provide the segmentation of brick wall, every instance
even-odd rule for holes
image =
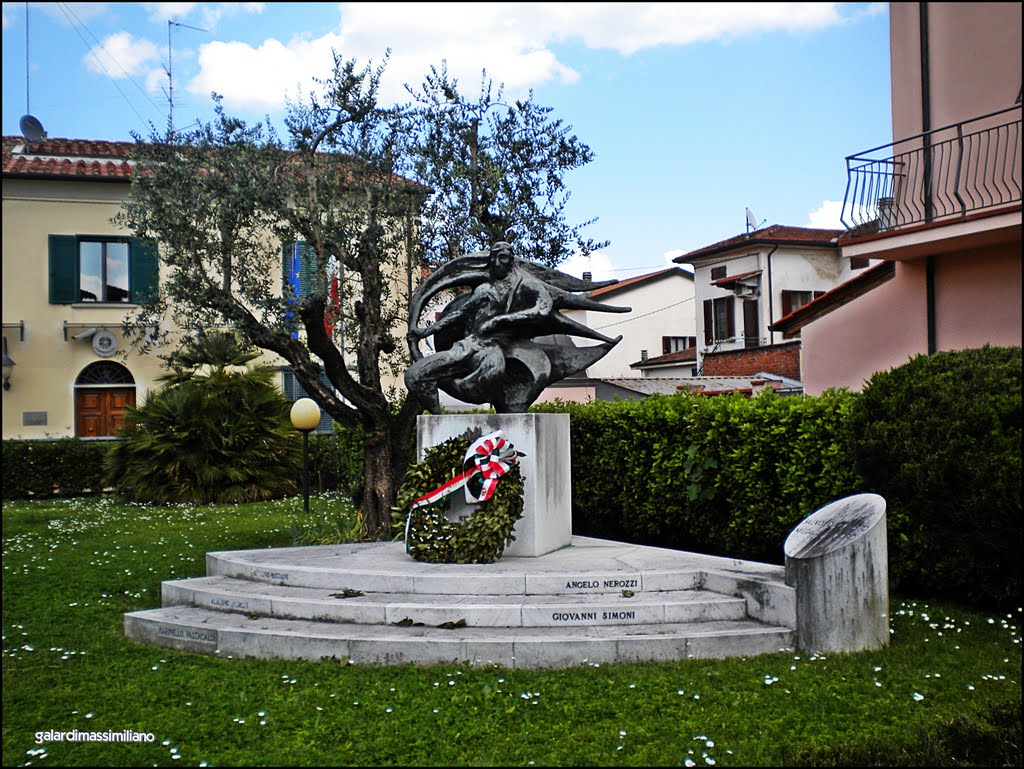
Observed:
[[[751,376],[764,372],[797,380],[801,380],[800,363],[800,341],[795,341],[781,344],[717,352],[704,355],[703,376]]]

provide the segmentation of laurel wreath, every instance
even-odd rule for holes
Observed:
[[[521,518],[523,509],[523,481],[519,466],[515,464],[500,480],[490,500],[473,505],[472,514],[457,521],[449,521],[445,514],[451,508],[448,498],[433,506],[423,506],[413,509],[406,544],[408,553],[416,560],[433,563],[492,563],[501,557],[505,547],[516,539],[512,533],[515,523]],[[474,436],[460,436],[445,441],[427,450],[423,461],[410,467],[397,496],[395,524],[404,528],[413,502],[462,472],[463,460]]]

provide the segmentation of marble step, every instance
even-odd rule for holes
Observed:
[[[223,576],[270,584],[323,589],[416,594],[466,594],[468,584],[477,595],[500,595],[621,593],[624,589],[635,591],[685,590],[700,587],[704,572],[693,567],[645,569],[610,561],[590,563],[568,553],[550,556],[550,567],[540,558],[503,558],[493,564],[426,564],[410,559],[401,547],[381,547],[377,542],[364,545],[321,546],[317,548],[280,548],[273,551],[229,551],[207,553],[206,570],[208,576]]]
[[[585,664],[745,656],[793,650],[794,630],[749,619],[736,619],[636,625],[608,625],[541,627],[458,627],[450,629],[422,626],[369,625],[258,617],[191,606],[173,606],[125,614],[125,636],[148,645],[233,658],[243,657],[346,661],[355,664],[437,664],[450,663],[525,668],[561,667]]]
[[[559,627],[607,624],[654,624],[743,619],[747,615],[745,599],[696,589],[675,591],[575,594],[546,594],[492,595],[354,592],[345,593],[328,588],[309,588],[270,584],[221,576],[164,581],[162,591],[162,606],[184,605],[248,615],[329,622],[387,625],[400,623],[419,624],[436,627],[448,623],[457,623],[472,627]]]

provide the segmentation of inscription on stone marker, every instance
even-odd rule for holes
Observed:
[[[617,590],[625,588],[640,588],[640,580],[636,578],[624,579],[619,579],[571,579],[566,581],[565,590],[569,591],[574,590],[588,590],[599,589]]]
[[[214,596],[209,599],[210,605],[230,609],[247,609],[249,605],[248,600],[241,600]]]
[[[284,581],[288,581],[289,575],[287,572],[281,572],[259,569],[252,569],[252,577],[259,579],[266,579]]]
[[[789,535],[784,547],[787,557],[803,559],[823,555],[856,541],[869,531],[885,513],[885,505],[877,495],[861,494],[836,501],[822,508],[798,524]]]
[[[552,621],[559,622],[587,622],[606,621],[629,621],[635,619],[635,611],[591,611],[587,612],[556,612],[552,613]]]
[[[218,639],[216,630],[198,630],[187,628],[164,626],[159,630],[159,635],[163,637],[169,637],[184,640],[216,644]]]

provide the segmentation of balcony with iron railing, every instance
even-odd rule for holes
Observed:
[[[868,234],[936,222],[953,222],[986,212],[1019,206],[1022,199],[1021,170],[1021,107],[1020,102],[1009,108],[923,133],[847,157],[848,179],[841,218],[850,235]]]

